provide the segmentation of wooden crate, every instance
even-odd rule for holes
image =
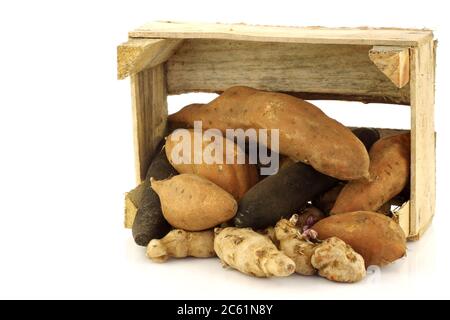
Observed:
[[[221,92],[230,86],[245,85],[259,89],[285,92],[306,99],[329,99],[411,105],[411,198],[397,213],[399,222],[411,241],[418,239],[431,222],[435,207],[435,142],[434,119],[435,42],[432,31],[424,30],[398,29],[343,28],[333,29],[317,27],[283,27],[213,24],[201,24],[166,22],[152,22],[130,32],[128,41],[118,46],[118,78],[123,79],[130,75],[131,81],[137,180],[143,180],[156,147],[167,131],[167,95],[191,92]]]

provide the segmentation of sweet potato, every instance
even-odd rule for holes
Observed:
[[[233,141],[228,141],[233,147],[233,157],[234,161],[230,164],[226,163],[226,153],[228,149],[226,147],[227,140],[221,135],[211,135],[215,143],[222,144],[223,155],[220,155],[220,163],[213,163],[209,164],[204,161],[198,164],[194,163],[195,153],[202,159],[203,154],[211,143],[211,140],[207,139],[202,140],[203,143],[201,148],[194,148],[194,130],[189,130],[190,160],[186,163],[176,163],[173,157],[179,157],[183,154],[174,154],[178,150],[174,148],[178,143],[182,144],[184,141],[178,141],[173,133],[167,137],[165,147],[167,157],[174,168],[180,173],[187,173],[200,175],[216,184],[232,195],[238,200],[258,181],[258,174],[256,165],[248,164],[248,160],[243,164],[237,164],[238,147]]]
[[[141,246],[147,246],[150,240],[154,239],[158,239],[162,237],[170,231],[171,227],[162,214],[161,205],[159,198],[155,191],[151,188],[149,179],[152,177],[159,180],[161,179],[165,179],[178,174],[176,170],[171,166],[167,159],[164,150],[161,148],[152,161],[148,170],[146,179],[142,184],[140,195],[137,200],[137,210],[132,227],[132,232],[135,243]]]
[[[163,214],[165,218],[173,227],[189,231],[200,231],[212,228],[230,219],[235,215],[237,208],[237,204],[234,198],[228,193],[215,184],[200,176],[192,174],[181,174],[169,179],[158,181],[151,179],[151,185],[160,198]]]
[[[324,240],[332,237],[336,237],[342,240],[353,248],[357,253],[361,254],[364,259],[366,267],[372,265],[382,266],[392,262],[404,256],[406,252],[406,241],[405,234],[397,223],[391,219],[379,213],[363,211],[345,213],[331,216],[321,220],[314,224],[313,228],[318,234],[319,239]]]
[[[318,108],[312,104],[292,96],[280,93],[259,91],[248,87],[237,86],[227,89],[217,98],[205,106],[197,104],[188,106],[168,117],[170,122],[191,125],[197,120],[201,121],[205,129],[214,128],[224,131],[229,128],[237,128],[246,129],[250,128],[279,129],[279,152],[295,160],[309,164],[321,173],[343,180],[350,180],[368,176],[369,157],[362,143],[352,134],[350,130],[335,120],[330,118]]]
[[[363,179],[352,181],[346,184],[339,194],[330,214],[335,214],[356,211],[376,211],[385,203],[397,195],[404,189],[408,182],[410,169],[410,133],[388,137],[380,140],[375,143],[370,150],[370,179]]]
[[[336,179],[318,172],[310,166],[299,162],[281,168],[277,174],[268,177],[262,180],[249,190],[239,202],[238,212],[233,220],[236,227],[249,227],[260,229],[275,225],[280,219],[289,217],[295,212],[301,209],[311,200],[316,196],[323,193],[331,188],[340,181]],[[355,132],[362,139],[363,143],[369,148],[380,136],[371,129],[366,129],[362,128]]]

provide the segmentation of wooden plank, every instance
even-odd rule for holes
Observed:
[[[305,100],[330,100],[351,101],[355,101],[365,103],[381,103],[405,105],[409,105],[409,97],[408,99],[405,97],[397,98],[382,96],[372,96],[362,95],[330,93],[323,93],[301,92],[283,92]],[[219,94],[223,92],[215,92]]]
[[[409,48],[405,47],[379,46],[374,46],[369,52],[369,57],[372,62],[377,66],[380,71],[384,74],[399,88],[404,87],[409,81]]]
[[[135,155],[137,183],[139,183],[145,179],[146,172],[148,168],[154,152],[162,138],[165,136],[167,128],[167,95],[164,65],[161,64],[153,68],[144,70],[136,74],[131,76],[131,82],[132,100],[134,124]]]
[[[377,130],[380,134],[380,138],[386,138],[392,136],[410,132],[410,130],[404,129],[399,129],[381,128],[376,128]]]
[[[381,73],[368,57],[371,46],[303,44],[282,43],[276,44],[264,42],[234,41],[224,40],[185,40],[177,51],[167,62],[168,94],[175,94],[200,91],[207,92],[220,92],[232,86],[239,85],[245,85],[264,90],[286,92],[305,98],[306,93],[310,94],[309,98],[313,97],[321,99],[330,96],[347,100],[409,104],[409,89],[408,85],[399,90],[385,75]]]
[[[263,26],[239,24],[206,24],[196,23],[174,22],[166,21],[168,22],[151,22],[129,33],[129,37],[157,38],[200,39],[213,39],[236,40],[271,42],[282,42],[326,44],[383,45],[416,46],[433,38],[433,32],[428,30],[406,29],[398,29],[392,28],[386,29],[377,29],[364,27],[360,28],[339,28],[305,27],[267,26]]]
[[[414,235],[410,235],[408,238],[409,241],[418,241],[428,229],[431,226],[433,219],[431,219],[423,226],[422,226],[418,233]]]
[[[169,39],[130,39],[129,41],[122,44],[117,47],[117,57],[118,79],[123,79],[130,75],[137,73],[145,69],[156,66],[166,61],[175,51],[183,40]]]
[[[410,82],[411,88],[411,167],[411,209],[410,236],[419,236],[429,224],[434,214],[435,208],[435,145],[434,122],[435,58],[435,49],[433,40],[411,50],[411,78]]]

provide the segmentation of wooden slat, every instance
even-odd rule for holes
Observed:
[[[134,122],[135,155],[137,182],[139,183],[145,179],[146,172],[148,168],[154,152],[162,138],[165,136],[167,128],[167,94],[165,78],[164,65],[161,64],[153,68],[144,70],[136,74],[131,76],[132,101]]]
[[[434,122],[434,96],[435,64],[434,45],[433,40],[416,48],[411,48],[411,78],[410,82],[411,88],[411,156],[412,154],[411,163],[412,174],[411,185],[411,209],[410,236],[420,235],[429,224],[434,214],[435,206],[435,145]]]
[[[130,75],[137,73],[145,69],[156,66],[166,61],[173,53],[183,40],[169,39],[130,39],[129,41],[122,44],[117,47],[117,57],[118,79],[123,79]]]
[[[400,129],[382,128],[377,128],[377,130],[380,134],[380,138],[386,138],[392,136],[410,132],[410,130],[404,129]]]
[[[410,64],[409,57],[409,48],[403,47],[381,46],[374,46],[369,52],[369,57],[371,60],[378,68],[384,74],[399,88],[404,87],[409,81]]]
[[[361,100],[367,102],[380,102],[404,104],[409,104],[409,87],[398,88],[382,73],[378,69],[369,58],[368,53],[372,46],[306,44],[277,43],[219,40],[184,40],[183,44],[167,62],[167,68],[168,94],[175,94],[197,91],[212,92],[220,92],[232,86],[239,85],[245,85],[263,90],[278,91],[291,93],[304,98],[314,98],[321,99],[331,97],[346,100]]]
[[[247,41],[309,43],[322,44],[344,44],[367,45],[384,45],[415,46],[433,38],[432,30],[399,29],[347,28],[300,27],[264,26],[260,26],[240,24],[208,24],[173,22],[151,22],[129,33],[129,37],[158,38],[202,39],[246,40]]]

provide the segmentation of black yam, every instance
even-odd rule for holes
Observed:
[[[144,181],[145,187],[142,193],[141,198],[138,204],[138,208],[135,219],[133,223],[132,230],[133,237],[136,243],[141,246],[147,246],[151,239],[159,239],[166,235],[171,229],[171,227],[164,217],[162,213],[160,201],[158,196],[151,187],[150,182],[150,178],[152,177],[156,180],[162,180],[178,174],[176,170],[172,167],[167,158],[164,150],[162,147],[151,163],[146,176],[146,180]]]
[[[316,196],[328,190],[337,184],[339,180],[323,174],[317,171],[310,166],[300,162],[297,162],[286,166],[280,169],[278,173],[262,180],[249,190],[239,202],[238,212],[233,220],[235,227],[251,227],[257,229],[262,229],[269,226],[273,226],[282,218],[287,218],[297,211],[301,209],[311,200]],[[373,143],[379,139],[379,133],[375,129],[359,128],[353,131],[369,150]]]

